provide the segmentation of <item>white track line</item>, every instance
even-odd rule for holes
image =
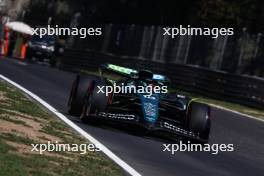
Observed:
[[[51,112],[57,116],[63,121],[91,142],[97,146],[100,150],[117,164],[128,173],[131,175],[136,176],[141,176],[141,174],[139,173],[125,162],[116,155],[105,146],[92,136],[75,124],[62,114],[42,99],[36,95],[25,88],[16,83],[4,76],[0,74],[0,79],[2,79],[6,81],[14,86],[24,92],[28,95],[34,99],[46,108]]]

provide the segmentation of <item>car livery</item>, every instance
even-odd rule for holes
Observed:
[[[98,87],[103,86],[114,86],[114,84],[124,85],[128,86],[133,85],[140,85],[145,86],[152,85],[161,86],[165,85],[170,86],[170,81],[166,76],[161,74],[155,74],[148,70],[137,70],[112,64],[106,64],[99,67],[99,72],[100,76],[86,75],[77,75],[72,84],[72,87],[68,103],[69,113],[80,117],[83,122],[88,122],[92,120],[97,120],[103,123],[107,120],[117,124],[134,125],[141,127],[150,132],[163,132],[169,137],[182,137],[204,143],[208,142],[211,124],[210,115],[210,107],[206,105],[199,103],[188,97],[180,94],[168,92],[164,94],[154,92],[150,95],[144,92],[138,93],[129,93],[125,94],[121,93],[113,93],[107,96],[106,94],[98,93]]]

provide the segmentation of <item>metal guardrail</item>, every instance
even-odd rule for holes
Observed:
[[[88,70],[96,70],[100,64],[111,63],[124,66],[128,66],[133,68],[144,67],[158,73],[166,74],[171,79],[172,85],[176,88],[193,93],[202,95],[217,99],[249,106],[260,109],[264,109],[264,79],[238,75],[217,71],[215,71],[195,66],[166,63],[159,63],[134,57],[129,57],[119,56],[97,52],[80,50],[72,50],[66,49],[65,54],[62,60],[62,68],[73,71]]]

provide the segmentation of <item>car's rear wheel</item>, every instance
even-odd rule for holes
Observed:
[[[204,104],[199,103],[195,102],[191,102],[191,103],[188,108],[188,110],[186,124],[187,129],[196,134],[199,136],[200,140],[201,143],[205,143],[208,142],[209,138],[210,128],[211,124],[210,117],[210,107]]]

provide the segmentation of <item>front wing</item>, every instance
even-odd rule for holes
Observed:
[[[195,140],[204,141],[198,135],[179,126],[180,125],[172,124],[174,123],[165,119],[159,119],[156,123],[152,124],[149,124],[143,121],[142,122],[142,118],[136,115],[132,114],[112,113],[101,112],[96,115],[89,116],[90,119],[97,120],[101,120],[106,121],[104,120],[110,121],[116,124],[120,123],[121,124],[129,124],[144,128],[145,129],[149,132],[158,132],[158,131],[167,133],[173,135],[177,135],[183,137],[189,138]]]

